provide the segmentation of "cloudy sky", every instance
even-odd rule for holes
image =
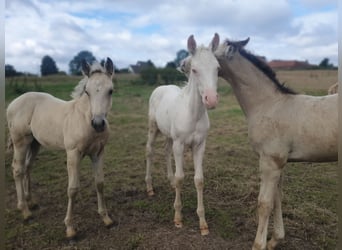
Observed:
[[[266,56],[267,60],[278,59],[287,59],[306,60],[317,65],[325,56],[336,66],[338,62],[337,24],[338,16],[337,0],[216,0],[180,0],[156,1],[150,0],[93,0],[89,1],[65,0],[6,0],[5,21],[5,63],[13,65],[17,71],[39,73],[42,56],[49,55],[55,60],[59,69],[69,73],[68,63],[82,50],[88,50],[99,60],[110,57],[118,68],[127,67],[139,60],[151,60],[157,66],[164,67],[166,63],[175,59],[177,51],[186,48],[186,40],[193,33],[198,44],[208,44],[216,31],[220,35],[221,41],[227,38],[238,40],[251,37],[247,48],[255,54]]]

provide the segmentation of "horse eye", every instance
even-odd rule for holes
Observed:
[[[108,94],[111,95],[113,94],[113,89],[109,90]]]
[[[193,74],[194,73],[197,73],[197,70],[196,69],[192,69]]]

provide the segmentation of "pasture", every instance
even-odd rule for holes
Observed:
[[[37,200],[39,207],[33,211],[34,219],[24,223],[20,212],[16,210],[16,194],[11,169],[12,153],[6,153],[6,194],[5,227],[6,249],[251,249],[254,240],[257,224],[256,209],[259,186],[258,161],[248,142],[245,118],[231,90],[229,84],[220,79],[218,91],[220,96],[218,107],[208,112],[211,124],[203,163],[204,171],[204,202],[206,217],[210,232],[209,236],[201,236],[198,226],[196,190],[193,179],[193,165],[190,150],[186,153],[184,166],[185,176],[182,193],[184,225],[182,229],[174,228],[173,211],[174,192],[166,176],[166,164],[164,156],[164,138],[157,137],[153,174],[153,182],[156,195],[152,197],[147,197],[145,181],[145,146],[147,138],[147,119],[148,99],[155,86],[132,84],[133,75],[117,75],[115,81],[116,91],[113,96],[113,106],[108,118],[111,128],[110,138],[105,150],[105,187],[104,192],[108,210],[116,226],[109,229],[104,226],[97,213],[97,201],[90,159],[84,159],[81,168],[81,189],[77,197],[74,212],[78,235],[77,241],[71,243],[65,239],[65,227],[63,221],[66,212],[67,196],[67,177],[65,152],[53,151],[42,149],[31,171],[33,197]],[[335,249],[337,241],[337,163],[293,163],[285,165],[283,210],[286,239],[279,245],[278,249]],[[6,106],[20,91],[35,90],[47,92],[63,99],[70,99],[71,92],[80,79],[76,77],[56,76],[57,77],[6,79]],[[324,95],[330,85],[337,81],[337,71],[314,71],[281,71],[277,73],[279,80],[300,93],[316,95]]]

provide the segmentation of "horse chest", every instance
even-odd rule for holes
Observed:
[[[205,116],[203,118],[195,122],[191,121],[192,122],[188,121],[183,122],[175,123],[173,128],[172,135],[171,133],[172,138],[178,138],[186,144],[188,145],[190,144],[202,142],[207,136],[208,131],[210,126],[209,122],[209,118],[208,120]]]

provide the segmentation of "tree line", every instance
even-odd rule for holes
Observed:
[[[69,63],[69,73],[72,75],[82,75],[81,68],[81,64],[83,59],[92,64],[96,59],[94,55],[89,51],[85,50],[79,52]],[[59,70],[55,61],[51,56],[45,55],[42,59],[40,67],[40,72],[41,76],[44,76],[56,74],[67,74]],[[177,52],[176,59],[166,64],[165,68],[174,68],[178,67],[181,60],[188,56],[188,52],[185,50],[181,50]],[[23,75],[29,75],[26,73],[20,72],[16,70],[14,66],[6,63],[5,68],[5,73],[6,77],[18,76]],[[149,71],[152,68],[156,68],[153,63],[149,59],[150,65]],[[122,69],[121,72],[128,72],[128,69]],[[116,72],[121,71],[114,65]],[[105,60],[103,58],[100,63],[103,65]]]

